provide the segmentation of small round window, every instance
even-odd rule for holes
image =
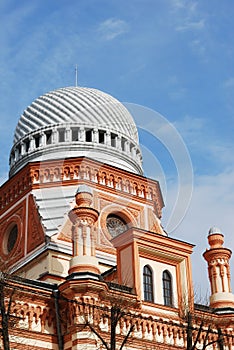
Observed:
[[[16,224],[10,229],[6,244],[7,252],[10,253],[13,249],[17,240],[18,234],[18,228]]]

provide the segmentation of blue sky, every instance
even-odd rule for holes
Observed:
[[[1,0],[0,5],[0,97],[1,118],[0,133],[1,165],[0,172],[1,183],[7,177],[8,167],[8,157],[12,144],[13,132],[20,114],[36,97],[48,91],[61,87],[75,85],[74,66],[78,64],[78,82],[80,86],[95,87],[114,96],[123,102],[138,104],[158,112],[177,129],[184,141],[192,161],[194,179],[192,200],[182,223],[176,227],[170,226],[171,236],[197,244],[193,259],[195,265],[194,272],[195,285],[207,285],[206,265],[200,256],[207,246],[207,233],[210,226],[219,226],[225,235],[226,245],[234,249],[233,231],[234,227],[233,211],[234,205],[234,144],[233,140],[234,128],[234,43],[233,39],[234,27],[234,3],[227,0],[186,0],[82,0],[49,0]],[[166,205],[163,223],[166,227],[179,191],[186,190],[186,181],[179,183],[176,163],[161,146],[152,140],[151,145],[147,144],[148,137],[140,130],[141,143],[155,163],[155,168],[146,154],[145,166],[146,174],[155,178],[164,179],[163,188]],[[200,278],[200,269],[204,269],[204,279]],[[144,117],[138,122],[144,126]],[[155,123],[154,130],[158,129]]]

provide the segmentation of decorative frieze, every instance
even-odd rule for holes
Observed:
[[[35,162],[29,164],[13,178],[6,182],[2,188],[0,194],[0,210],[6,208],[9,204],[13,202],[23,194],[34,188],[53,186],[63,186],[77,184],[81,181],[89,183],[103,189],[106,187],[109,191],[113,191],[127,197],[132,196],[138,200],[146,202],[154,206],[158,217],[160,218],[162,209],[164,205],[158,181],[151,180],[141,176],[129,173],[89,159],[84,157],[73,159],[69,159],[61,161],[57,160],[53,161]]]

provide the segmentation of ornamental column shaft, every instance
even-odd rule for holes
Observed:
[[[73,254],[70,264],[69,274],[75,273],[88,272],[86,273],[92,272],[90,273],[101,274],[98,266],[98,261],[96,257],[96,252],[95,248],[96,244],[96,235],[95,224],[97,220],[99,215],[98,211],[90,206],[92,202],[92,197],[93,197],[91,189],[87,186],[83,185],[79,187],[79,188],[76,194],[76,205],[69,213],[69,217],[73,224],[72,228],[72,232]]]

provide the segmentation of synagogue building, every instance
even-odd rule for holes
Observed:
[[[15,129],[13,145],[9,157],[9,178],[0,188],[0,263],[1,267],[0,290],[0,309],[1,349],[14,349],[93,350],[97,349],[122,350],[177,350],[181,349],[234,350],[234,296],[231,291],[230,260],[232,252],[225,246],[223,233],[217,228],[211,228],[208,234],[208,250],[205,241],[203,258],[207,261],[207,271],[201,271],[210,281],[209,305],[195,304],[192,276],[191,257],[194,246],[188,242],[170,237],[162,228],[161,220],[164,204],[159,182],[144,176],[137,128],[132,116],[123,104],[113,97],[94,88],[66,87],[43,94],[28,106],[20,117]]]

